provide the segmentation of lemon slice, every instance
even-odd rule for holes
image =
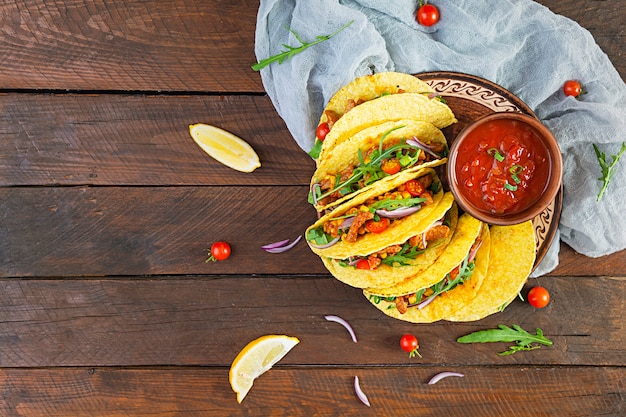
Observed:
[[[252,147],[244,140],[229,132],[214,126],[200,123],[189,126],[190,134],[194,141],[209,155],[221,163],[233,169],[243,172],[252,172],[261,165],[258,156]]]
[[[255,379],[267,371],[277,362],[285,356],[295,345],[299,343],[299,339],[284,335],[265,335],[249,343],[237,356],[233,361],[229,374],[229,382],[234,392],[237,393],[237,400],[240,404],[251,388]]]

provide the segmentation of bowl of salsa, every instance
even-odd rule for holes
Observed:
[[[509,112],[497,112],[481,118],[464,128],[455,139],[450,149],[447,170],[449,186],[457,202],[462,209],[476,218],[489,224],[502,225],[512,225],[532,219],[539,214],[553,201],[561,186],[562,168],[562,157],[557,141],[547,127],[535,118],[521,113]]]

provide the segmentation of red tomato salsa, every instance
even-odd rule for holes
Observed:
[[[538,199],[547,187],[550,170],[550,158],[547,149],[536,131],[530,126],[514,120],[494,120],[478,127],[470,133],[459,147],[455,172],[457,182],[471,204],[482,211],[495,214],[503,214],[522,210]]]

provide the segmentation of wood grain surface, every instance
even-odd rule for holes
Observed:
[[[251,70],[258,1],[129,0],[122,2],[17,0],[0,4],[0,367],[0,416],[335,416],[339,415],[416,416],[625,416],[626,252],[590,259],[561,244],[558,268],[546,276],[529,280],[521,293],[522,298],[533,284],[548,288],[553,301],[540,311],[518,298],[503,312],[477,322],[416,325],[388,318],[371,305],[359,290],[335,281],[303,241],[285,254],[268,254],[259,246],[301,234],[317,217],[306,200],[314,162],[298,147],[265,92],[259,74]],[[620,0],[541,0],[541,4],[587,28],[624,78],[626,74],[624,7]],[[302,340],[274,369],[260,377],[241,405],[227,382],[230,363],[247,342],[265,334],[290,334]],[[253,175],[230,170],[204,154],[189,137],[188,125],[200,122],[218,125],[248,140],[264,163]],[[555,344],[509,356],[497,355],[509,347],[505,343],[461,345],[457,337],[501,324],[518,324],[530,332],[539,326]],[[234,252],[227,262],[205,262],[211,242],[228,240]],[[400,335],[413,332],[420,340],[421,359],[411,359],[397,346]],[[355,345],[341,326],[324,320],[326,314],[341,315],[353,325],[359,341]],[[354,394],[353,378],[357,375],[373,407],[362,405]],[[432,386],[426,382],[441,371],[463,372],[464,378],[447,378]]]

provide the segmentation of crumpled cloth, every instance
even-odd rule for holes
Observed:
[[[616,154],[626,137],[626,85],[604,52],[598,47],[590,33],[575,22],[531,0],[480,0],[430,1],[440,9],[441,21],[429,28],[421,26],[414,19],[418,1],[342,0],[299,1],[293,0],[260,0],[255,37],[255,51],[258,61],[285,50],[284,44],[298,47],[300,43],[290,29],[305,41],[313,41],[319,35],[328,35],[350,21],[351,25],[330,39],[311,47],[280,64],[274,63],[261,70],[263,84],[276,109],[299,146],[306,152],[313,146],[316,127],[325,104],[339,88],[359,76],[386,71],[413,73],[432,71],[457,71],[483,77],[504,87],[524,101],[553,133],[559,142],[564,160],[563,203],[558,232],[543,260],[532,276],[541,276],[558,266],[559,238],[583,255],[598,257],[624,249],[626,244],[626,155],[618,164],[607,191],[599,202],[595,200],[601,187],[601,171],[592,144],[608,155]],[[580,80],[586,93],[580,101],[562,94],[563,82],[569,79]]]

